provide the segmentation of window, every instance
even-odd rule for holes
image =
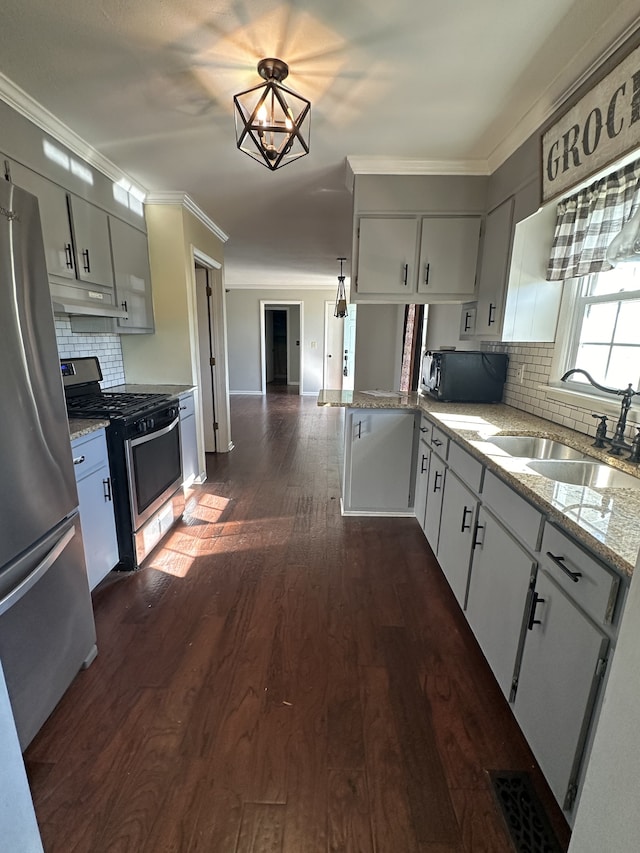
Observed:
[[[640,264],[626,263],[606,272],[585,276],[579,279],[577,295],[565,364],[565,369],[578,368],[588,371],[596,381],[611,388],[622,389],[631,383],[636,390],[640,389]],[[591,394],[594,390],[583,376],[577,374],[571,377],[570,381],[589,388]]]

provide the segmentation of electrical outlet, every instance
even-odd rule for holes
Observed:
[[[519,366],[518,376],[520,384],[524,384],[525,370],[525,365],[523,364]]]

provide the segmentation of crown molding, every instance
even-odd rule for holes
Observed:
[[[98,151],[11,80],[0,72],[0,99],[21,115],[30,121],[76,155],[116,183],[124,179],[146,193],[146,189],[135,179]]]
[[[349,155],[347,159],[348,168],[353,175],[469,175],[490,175],[488,161],[483,159],[465,160],[429,160],[413,158],[401,158]]]
[[[180,191],[161,191],[148,193],[145,200],[145,204],[162,205],[178,205],[183,207],[198,220],[218,238],[221,242],[226,243],[229,237],[193,200],[188,194]]]

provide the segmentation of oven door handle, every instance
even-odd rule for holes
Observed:
[[[33,570],[16,586],[4,597],[0,601],[0,616],[4,613],[19,601],[40,579],[53,565],[63,552],[76,533],[75,524],[63,534],[47,554]]]
[[[146,443],[170,432],[179,424],[179,417],[176,417],[169,425],[159,430],[152,430],[139,437],[129,440],[130,445],[133,447]]]

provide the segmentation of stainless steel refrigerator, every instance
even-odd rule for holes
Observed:
[[[96,654],[96,633],[83,553],[77,495],[37,199],[9,182],[0,180],[0,655],[21,747],[23,751],[47,718],[83,664],[88,664]]]

